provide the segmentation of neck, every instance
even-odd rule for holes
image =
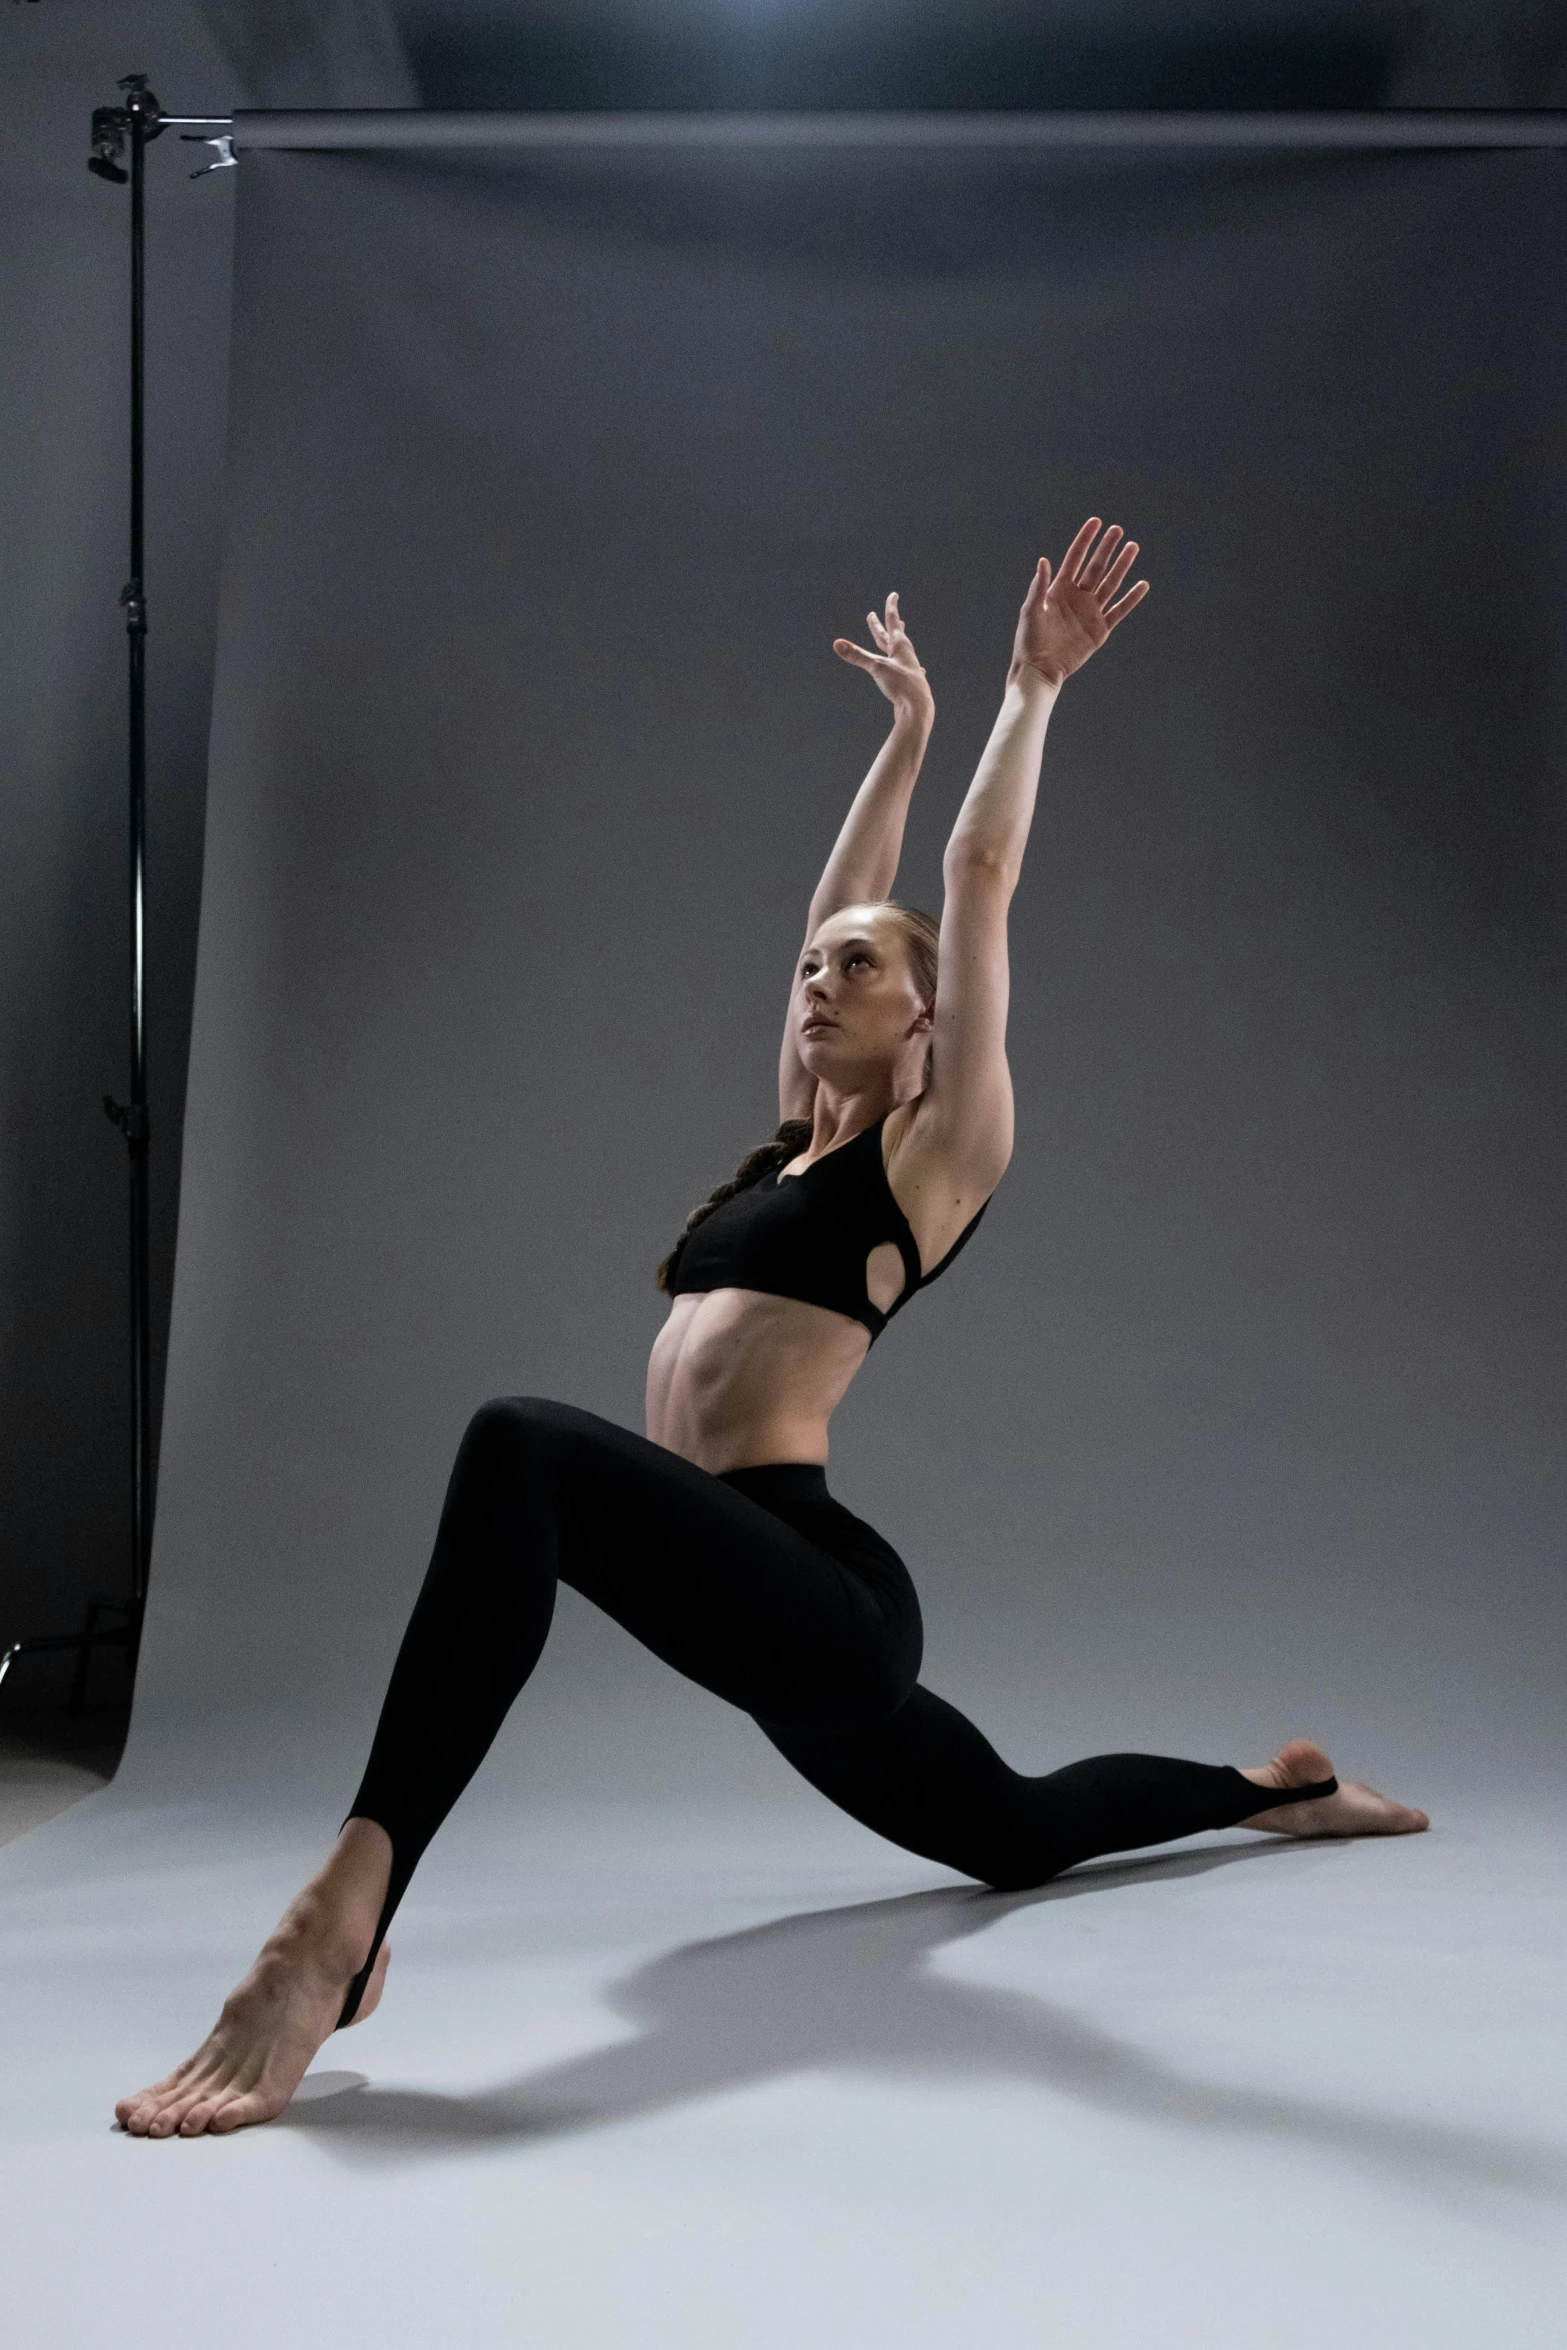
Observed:
[[[817,1157],[887,1116],[895,1108],[917,1096],[921,1088],[917,1081],[900,1082],[899,1072],[883,1070],[863,1082],[841,1087],[819,1080],[813,1102],[812,1123],[813,1131],[808,1156]]]

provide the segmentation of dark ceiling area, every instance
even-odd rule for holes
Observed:
[[[814,7],[753,25],[667,26],[644,17],[613,28],[565,22],[533,28],[500,19],[490,25],[434,21],[408,28],[408,56],[426,106],[453,108],[616,109],[734,109],[1365,108],[1383,104],[1397,60],[1397,42],[1378,30],[1285,28],[1274,34],[1075,28],[1053,31],[989,19],[979,10],[928,20],[918,33],[846,21],[841,10]]]
[[[450,110],[621,111],[1211,109],[1546,108],[1567,106],[1567,0],[194,0],[249,105],[419,107]]]
[[[1567,101],[1567,0],[1434,1],[1426,6],[1328,0],[1103,0],[1094,8],[1059,0],[683,0],[581,0],[581,5],[495,4],[495,0],[402,0],[392,11],[423,106],[460,109],[745,109],[1372,108],[1389,105],[1549,105]]]

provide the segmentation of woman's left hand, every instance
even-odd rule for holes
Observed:
[[[1101,519],[1092,516],[1080,529],[1054,575],[1047,559],[1041,557],[1018,620],[1010,676],[1014,678],[1026,668],[1055,689],[1105,643],[1110,632],[1149,592],[1144,580],[1116,598],[1139,550],[1138,541],[1125,541],[1119,524],[1102,531]]]
[[[887,596],[884,619],[874,611],[867,613],[867,622],[877,650],[868,650],[842,637],[834,640],[833,650],[841,659],[867,671],[892,704],[898,717],[919,717],[928,722],[934,711],[933,697],[925,674],[903,624],[896,590]]]

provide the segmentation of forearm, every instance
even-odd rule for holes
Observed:
[[[1033,815],[1046,731],[1059,688],[1025,667],[1013,666],[1000,710],[949,840],[945,861],[948,870],[960,864],[980,864],[1000,870],[1010,887],[1016,884]]]
[[[899,711],[882,749],[859,788],[827,862],[809,908],[810,929],[846,905],[883,900],[890,894],[897,872],[910,799],[921,768],[933,720],[932,711]]]

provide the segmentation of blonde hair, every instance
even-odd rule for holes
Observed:
[[[890,899],[874,902],[876,910],[894,916],[905,943],[912,975],[921,997],[933,1001],[937,988],[939,957],[940,924],[938,919],[925,911]]]

